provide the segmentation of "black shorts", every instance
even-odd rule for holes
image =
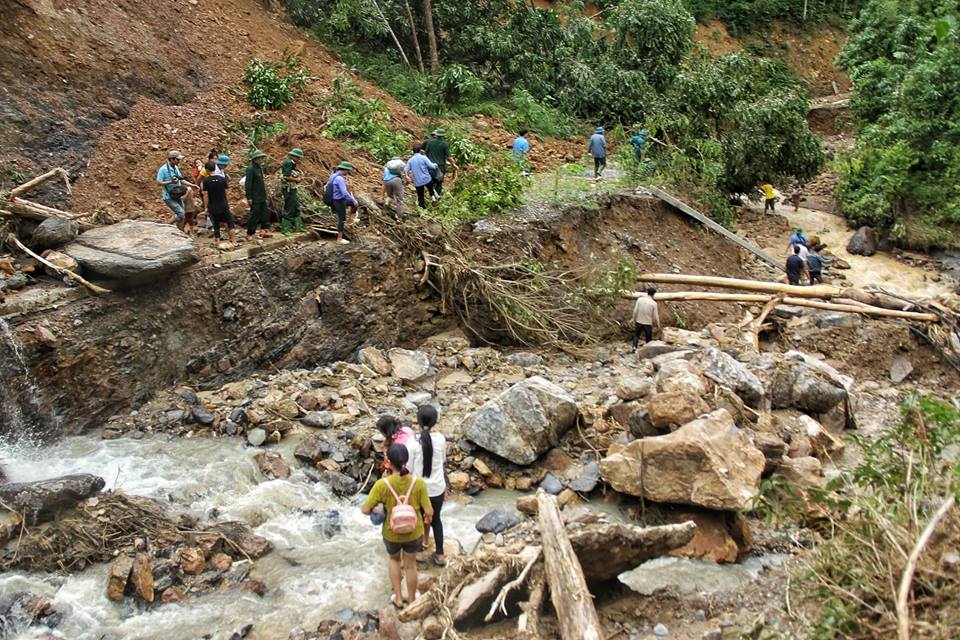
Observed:
[[[393,542],[383,539],[384,544],[387,551],[390,556],[394,556],[402,551],[411,554],[418,553],[422,548],[422,538],[410,542],[400,543]]]

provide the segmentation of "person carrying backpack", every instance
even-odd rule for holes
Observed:
[[[429,525],[433,516],[433,511],[424,480],[412,475],[407,468],[409,456],[407,448],[401,444],[392,444],[387,453],[392,472],[375,483],[361,508],[363,514],[370,515],[378,505],[385,505],[385,519],[382,525],[382,536],[388,555],[388,571],[393,591],[391,602],[396,609],[403,609],[402,581],[405,576],[407,587],[408,601],[412,601],[419,597],[416,555],[421,549],[425,525]]]

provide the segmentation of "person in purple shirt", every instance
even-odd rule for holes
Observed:
[[[433,180],[431,172],[437,169],[438,165],[430,160],[425,154],[421,145],[415,145],[413,148],[413,155],[407,162],[406,169],[416,189],[419,208],[426,208],[425,191]]]
[[[343,238],[344,231],[346,224],[346,210],[349,202],[354,214],[354,223],[356,220],[358,203],[356,199],[349,191],[346,178],[347,173],[354,170],[354,166],[349,161],[341,161],[326,183],[326,189],[331,189],[332,202],[331,207],[338,217],[338,231],[337,244],[346,244],[350,242]]]

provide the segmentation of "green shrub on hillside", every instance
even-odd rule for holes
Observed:
[[[904,244],[923,248],[960,246],[960,122],[960,33],[955,16],[960,12],[960,4],[956,0],[922,1],[871,0],[852,24],[850,38],[838,62],[854,82],[852,106],[858,130],[855,148],[837,163],[841,178],[838,191],[841,212],[856,225],[866,224],[886,229]]]
[[[427,210],[425,216],[437,219],[443,224],[451,227],[470,222],[513,208],[521,204],[524,187],[524,179],[518,165],[505,155],[495,155],[483,164],[473,167],[456,181],[449,193],[442,198],[436,208]]]
[[[412,137],[406,131],[394,131],[388,125],[390,115],[386,104],[378,98],[362,98],[359,88],[343,78],[335,80],[335,94],[328,102],[336,109],[328,121],[327,126],[322,135],[329,137],[345,138],[356,147],[368,151],[378,162],[385,162],[395,156],[404,156],[409,153]]]
[[[246,67],[243,78],[243,82],[248,88],[245,97],[250,104],[259,109],[273,110],[282,108],[293,101],[295,97],[295,91],[299,91],[304,88],[308,75],[303,69],[299,59],[291,56],[285,56],[283,63],[272,63],[253,57]]]

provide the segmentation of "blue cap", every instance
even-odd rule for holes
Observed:
[[[219,156],[216,162],[216,164],[223,165],[225,165],[224,166],[229,164],[230,160],[229,156],[228,156],[224,154]]]
[[[604,128],[602,127],[597,127],[595,131],[597,133],[604,133]]]

